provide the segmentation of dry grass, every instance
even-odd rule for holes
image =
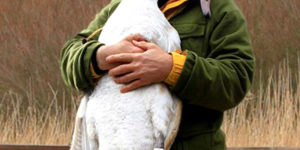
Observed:
[[[56,96],[56,92],[53,90],[53,96],[51,100],[50,105],[43,109],[39,109],[39,104],[35,102],[36,101],[30,98],[28,102],[29,104],[26,109],[22,109],[23,105],[23,100],[18,94],[12,93],[8,93],[4,95],[1,103],[0,104],[0,131],[1,135],[0,139],[0,143],[21,144],[56,144],[61,145],[70,143],[70,138],[72,134],[74,119],[73,113],[76,113],[77,104],[75,101],[76,98],[72,98],[73,106],[66,107],[66,104],[58,105],[58,100]]]
[[[59,68],[60,49],[65,42],[73,36],[80,30],[87,26],[97,12],[103,7],[105,2],[93,0],[28,0],[24,1],[14,0],[1,0],[0,9],[0,71],[0,136],[0,143],[21,143],[44,144],[68,144],[70,140],[73,124],[73,115],[77,106],[75,102],[78,98],[79,93],[70,89],[66,88],[61,79]]]
[[[227,135],[228,145],[233,146],[286,146],[291,147],[300,146],[300,73],[300,67],[298,64],[298,73],[295,77],[297,82],[293,82],[292,76],[289,68],[287,62],[283,62],[279,67],[279,71],[271,72],[266,85],[261,84],[257,90],[252,90],[244,100],[238,107],[227,112],[225,116],[223,128]]]
[[[59,57],[60,49],[64,43],[82,29],[87,26],[94,16],[109,0],[42,0],[28,0],[24,1],[14,0],[1,0],[0,9],[0,108],[0,143],[61,144],[69,144],[74,120],[74,116],[78,102],[79,93],[65,87],[61,79],[59,71]],[[252,90],[250,96],[237,108],[227,112],[223,128],[227,132],[228,146],[252,146],[256,145],[283,146],[300,146],[300,82],[300,69],[297,60],[297,54],[300,49],[300,8],[300,0],[235,0],[243,11],[247,19],[256,57],[258,61],[258,70],[264,70],[261,75],[257,74],[255,80],[256,86]],[[284,59],[288,51],[290,65],[285,64],[279,65]],[[273,73],[268,73],[269,68],[274,68]]]
[[[231,110],[226,113],[223,128],[227,135],[227,142],[229,146],[300,146],[300,68],[296,77],[298,82],[292,84],[292,76],[287,64],[283,63],[278,72],[270,73],[267,85],[261,85],[258,90],[252,90],[241,104],[236,108]],[[71,101],[73,105],[67,107],[64,103],[58,106],[57,92],[50,87],[53,95],[48,99],[51,103],[43,109],[38,109],[39,107],[34,98],[28,100],[29,106],[25,109],[21,109],[23,104],[22,97],[15,93],[6,93],[0,102],[0,143],[20,143],[43,144],[69,144],[73,127],[74,117],[78,103],[76,100],[79,97],[72,97]],[[28,96],[33,94],[29,91]]]

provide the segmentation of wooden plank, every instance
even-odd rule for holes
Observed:
[[[300,147],[229,147],[228,150],[300,150]]]
[[[0,145],[0,150],[69,150],[69,146],[59,146],[43,145]]]
[[[50,145],[0,145],[0,150],[69,150],[69,146],[65,145],[57,145],[59,146],[53,145],[54,146]],[[299,148],[295,147],[296,148],[290,147],[292,148],[286,147],[229,147],[228,150],[300,150],[300,146]]]

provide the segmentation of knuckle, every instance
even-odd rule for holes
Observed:
[[[145,75],[145,73],[143,72],[139,72],[139,76],[142,77],[146,76]],[[141,80],[143,80],[142,78]]]
[[[145,76],[145,72],[140,72],[140,76]]]
[[[109,61],[113,60],[115,56],[113,55],[109,56],[108,55],[105,59],[106,62]]]
[[[123,71],[129,70],[129,66],[127,65],[123,65],[119,68]]]
[[[117,81],[119,83],[124,83],[125,81],[125,79],[123,78],[118,78]]]
[[[128,85],[126,88],[127,90],[131,90],[134,89],[134,85],[132,84]]]
[[[107,73],[111,76],[115,75],[114,74],[114,71],[112,70],[111,70]]]
[[[128,66],[127,64],[125,69],[129,71],[133,70],[134,66],[132,64],[128,64]]]
[[[149,47],[152,48],[154,48],[156,45],[153,43],[149,43]]]
[[[113,80],[117,83],[120,83],[122,81],[118,78],[117,78]]]
[[[142,64],[140,63],[135,63],[134,66],[135,69],[137,69],[141,68]]]
[[[120,61],[125,60],[127,57],[127,55],[125,54],[120,54],[119,57]]]
[[[142,45],[147,46],[148,42],[144,41],[141,42]]]
[[[118,57],[121,59],[125,57],[125,55],[123,54],[118,54]]]
[[[140,80],[138,80],[134,82],[133,85],[135,87],[137,87],[139,84]]]
[[[131,89],[136,89],[138,87],[138,83],[140,82],[135,82],[135,83],[131,85]]]
[[[126,66],[120,66],[117,71],[118,74],[123,74],[126,70],[127,72],[127,70]]]
[[[134,48],[134,52],[144,52],[139,48]]]
[[[118,83],[124,83],[128,81],[127,77],[121,76],[123,77],[119,77],[114,80]]]
[[[137,87],[140,87],[144,85],[144,82],[141,80],[137,82]]]
[[[141,60],[145,57],[141,54],[137,54],[136,57],[138,60]]]
[[[124,83],[128,81],[128,77],[127,76],[123,76],[125,77],[120,78],[120,82]]]

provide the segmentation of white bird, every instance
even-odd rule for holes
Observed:
[[[171,94],[167,87],[163,83],[150,85],[124,94],[120,93],[121,84],[116,84],[109,75],[104,75],[97,84],[92,94],[85,96],[82,100],[77,113],[74,132],[70,150],[146,150],[161,149],[169,150],[176,136],[178,129],[181,115],[182,105],[178,98]],[[165,51],[170,52],[180,48],[180,39],[176,30],[172,27],[158,7],[157,0],[122,0],[119,5],[107,21],[103,28],[102,32],[99,38],[99,42],[109,45],[114,44],[125,38],[126,36],[137,33],[143,36],[147,41],[155,43]]]

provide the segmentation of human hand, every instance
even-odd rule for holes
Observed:
[[[108,63],[105,61],[108,56],[116,54],[125,53],[140,53],[145,51],[143,49],[136,46],[132,43],[133,40],[138,41],[145,41],[145,40],[142,36],[138,34],[133,34],[135,35],[130,35],[125,38],[116,44],[110,45],[101,46],[97,51],[96,56],[97,62],[97,66],[102,70],[108,70],[121,64],[123,63]]]
[[[123,64],[109,70],[109,75],[115,77],[114,82],[119,83],[128,84],[121,88],[121,92],[123,93],[131,91],[143,86],[164,81],[169,74],[172,68],[173,64],[172,56],[164,51],[156,44],[150,43],[143,41],[133,41],[134,46],[136,46],[144,50],[144,53],[123,53],[112,55],[106,58],[107,63],[116,64],[124,63]]]

